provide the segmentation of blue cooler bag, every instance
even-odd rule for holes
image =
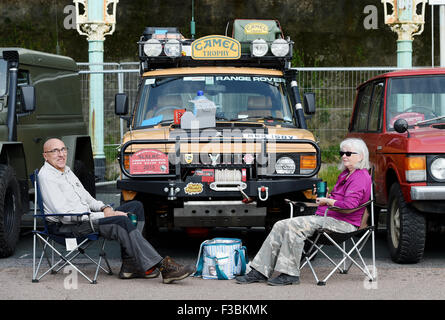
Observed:
[[[239,275],[244,275],[246,270],[247,256],[247,249],[243,246],[240,239],[232,238],[216,238],[204,241],[200,247],[196,268],[195,277],[201,277],[204,279],[214,279],[225,280],[232,279]]]

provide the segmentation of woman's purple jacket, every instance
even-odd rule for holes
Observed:
[[[344,170],[339,176],[337,181],[330,195],[330,198],[337,200],[333,206],[345,209],[351,209],[357,207],[366,202],[370,199],[371,178],[367,169],[357,169],[346,179],[349,172],[348,170]],[[335,218],[339,220],[345,221],[358,227],[360,227],[362,216],[366,208],[364,208],[349,214],[340,213],[330,210],[328,211],[327,216]],[[315,214],[323,216],[328,206],[319,206]]]

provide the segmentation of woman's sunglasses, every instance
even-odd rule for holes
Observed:
[[[339,151],[339,154],[341,158],[343,155],[347,155],[345,156],[349,157],[353,154],[358,154],[357,152],[345,151],[347,152],[343,151]]]

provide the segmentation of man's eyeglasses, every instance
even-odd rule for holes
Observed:
[[[357,152],[345,151],[347,152],[343,151],[339,151],[339,154],[341,158],[343,155],[347,155],[345,156],[349,157],[353,154],[358,154]]]
[[[46,151],[43,153],[56,154],[60,153],[64,154],[67,153],[68,149],[67,147],[63,147],[60,149],[56,148],[51,150]]]

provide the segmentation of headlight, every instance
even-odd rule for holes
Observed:
[[[164,47],[164,51],[167,56],[172,57],[177,57],[181,55],[181,45],[179,41],[175,39],[168,40]]]
[[[295,171],[295,167],[296,169],[295,163],[291,158],[287,157],[283,157],[279,158],[275,165],[275,169],[277,174],[293,174]]]
[[[162,50],[162,46],[159,40],[155,39],[150,39],[144,43],[144,52],[147,56],[152,57],[158,56],[161,54]]]
[[[287,55],[289,52],[289,44],[286,40],[279,38],[281,39],[277,39],[274,41],[273,42],[271,46],[271,50],[274,55],[279,57],[283,57]]]
[[[445,158],[436,158],[431,164],[430,170],[433,177],[434,178],[438,180],[443,181],[445,180]]]
[[[253,56],[260,57],[264,56],[267,53],[268,49],[268,45],[266,41],[262,39],[257,39],[253,41],[252,40],[252,44],[251,51]]]

